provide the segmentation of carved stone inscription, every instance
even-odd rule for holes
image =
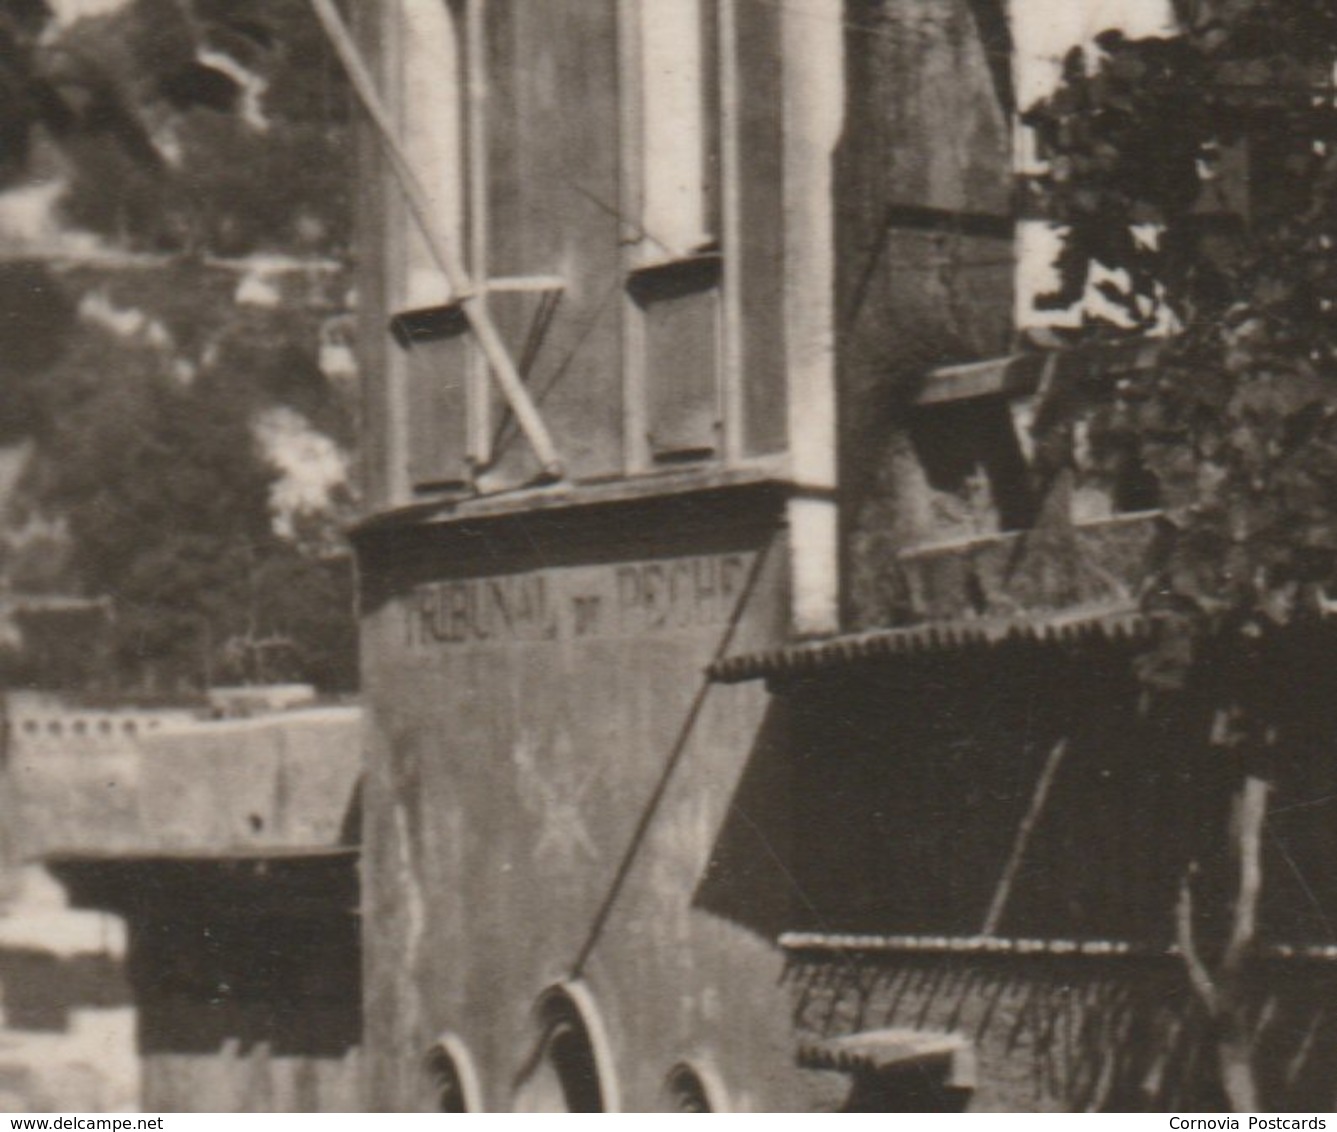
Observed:
[[[752,554],[729,554],[545,571],[433,583],[415,588],[407,603],[407,644],[419,647],[629,636],[676,631],[726,623],[733,614],[747,581]]]

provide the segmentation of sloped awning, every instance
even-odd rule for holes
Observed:
[[[839,1037],[806,1041],[801,1044],[798,1053],[799,1064],[804,1068],[859,1074],[874,1074],[903,1069],[932,1062],[942,1062],[948,1071],[948,1084],[954,1088],[975,1088],[976,1075],[974,1049],[969,1039],[958,1033],[913,1030],[901,1028],[860,1032]]]
[[[1132,606],[1088,606],[1015,618],[987,618],[932,621],[912,626],[876,630],[796,644],[784,648],[722,658],[709,667],[709,677],[717,683],[732,684],[758,679],[788,678],[890,658],[946,653],[982,652],[1017,643],[1045,645],[1073,645],[1097,641],[1130,642],[1148,639],[1152,632],[1153,620]]]
[[[359,906],[358,849],[350,847],[314,847],[310,848],[256,849],[210,853],[54,853],[43,859],[47,869],[66,887],[72,907],[108,911],[130,918],[140,918],[166,912],[174,919],[221,914],[270,915],[293,918],[326,916],[335,913],[356,913]]]
[[[1068,386],[1095,377],[1105,380],[1111,377],[1152,368],[1164,349],[1165,339],[1140,337],[1082,344],[1061,349],[1046,349],[938,367],[928,372],[915,400],[917,406],[928,407],[984,397],[1012,397],[1027,396],[1056,381]]]

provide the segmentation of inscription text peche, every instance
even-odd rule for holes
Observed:
[[[556,641],[566,639],[628,636],[687,630],[728,621],[745,586],[750,554],[691,557],[445,581],[417,587],[407,605],[407,644],[417,646]]]

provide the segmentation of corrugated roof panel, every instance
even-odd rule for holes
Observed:
[[[709,677],[717,683],[732,684],[755,679],[792,676],[895,657],[993,648],[1009,642],[1065,644],[1096,639],[1135,640],[1150,637],[1152,620],[1132,606],[1087,606],[1026,617],[962,619],[932,622],[829,638],[762,652],[726,657],[709,667]]]

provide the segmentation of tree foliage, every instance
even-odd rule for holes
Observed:
[[[0,5],[0,187],[29,176],[34,148],[44,138],[55,142],[66,157],[66,212],[73,223],[130,247],[236,256],[257,250],[344,250],[347,245],[350,148],[342,143],[348,114],[345,90],[313,18],[300,0],[131,0],[119,9],[58,30],[45,0],[5,0]]]
[[[352,427],[344,396],[321,374],[308,344],[316,341],[315,317],[297,310],[249,311],[230,302],[236,277],[187,263],[134,281],[87,272],[77,283],[115,301],[133,296],[143,310],[158,313],[148,326],[170,325],[173,313],[189,323],[194,339],[158,341],[148,332],[129,338],[99,325],[74,324],[64,354],[34,383],[35,411],[25,422],[34,450],[20,496],[29,510],[58,518],[67,536],[66,550],[54,564],[40,545],[47,571],[42,586],[114,599],[113,684],[171,690],[225,681],[310,679],[332,689],[355,686],[351,575],[346,555],[329,555],[327,528],[340,520],[347,497],[333,499],[335,510],[308,517],[320,530],[309,540],[281,535],[275,524],[272,493],[280,472],[263,457],[254,428],[258,415],[277,404],[287,406],[324,431],[348,443]],[[24,561],[5,562],[11,577],[22,576]],[[156,308],[151,283],[172,302]]]
[[[336,690],[355,686],[351,566],[332,533],[352,502],[345,484],[318,510],[276,524],[274,489],[282,474],[261,445],[256,423],[279,407],[347,454],[355,441],[351,390],[321,370],[321,342],[346,319],[348,184],[344,91],[302,0],[132,0],[107,14],[58,28],[43,0],[0,0],[0,190],[42,177],[63,185],[59,208],[67,228],[117,254],[149,252],[165,257],[161,267],[57,267],[35,260],[0,266],[0,444],[31,448],[28,473],[10,502],[10,529],[42,519],[47,537],[0,539],[0,569],[10,585],[113,599],[110,670],[96,675],[102,688],[180,690],[226,681],[306,679]],[[259,288],[259,299],[243,298],[243,284]]]
[[[1232,1107],[1252,1111],[1265,1101],[1254,1056],[1260,1028],[1249,975],[1263,912],[1269,795],[1304,780],[1303,760],[1329,749],[1332,739],[1321,673],[1304,671],[1315,656],[1313,632],[1337,592],[1337,94],[1337,0],[1182,0],[1179,35],[1132,40],[1112,30],[1067,57],[1059,90],[1024,116],[1037,134],[1049,168],[1030,185],[1039,206],[1067,230],[1051,307],[1070,307],[1095,284],[1115,314],[1087,318],[1079,337],[1113,339],[1170,331],[1153,365],[1112,376],[1092,373],[1083,394],[1039,414],[1054,427],[1083,415],[1098,459],[1135,464],[1155,477],[1168,533],[1144,595],[1162,627],[1158,644],[1139,660],[1140,674],[1153,691],[1206,693],[1216,703],[1207,744],[1235,774],[1238,786],[1221,832],[1232,849],[1236,881],[1227,906],[1205,909],[1192,868],[1180,890],[1176,929],[1189,980],[1214,1036],[1220,1086]],[[1316,720],[1328,721],[1321,744],[1303,733]],[[1203,944],[1204,920],[1217,924],[1213,944]]]
[[[1161,591],[1205,613],[1282,623],[1319,607],[1337,576],[1337,175],[1337,103],[1330,78],[1337,51],[1337,4],[1315,0],[1223,0],[1181,4],[1186,29],[1174,37],[1131,40],[1114,31],[1100,36],[1094,61],[1079,49],[1068,55],[1060,90],[1027,114],[1050,164],[1032,187],[1044,211],[1067,229],[1052,306],[1068,306],[1083,295],[1097,265],[1110,271],[1098,287],[1121,316],[1088,319],[1083,335],[1106,338],[1142,334],[1168,319],[1174,327],[1156,365],[1095,389],[1091,434],[1102,451],[1132,456],[1155,474],[1175,535],[1159,581]]]

